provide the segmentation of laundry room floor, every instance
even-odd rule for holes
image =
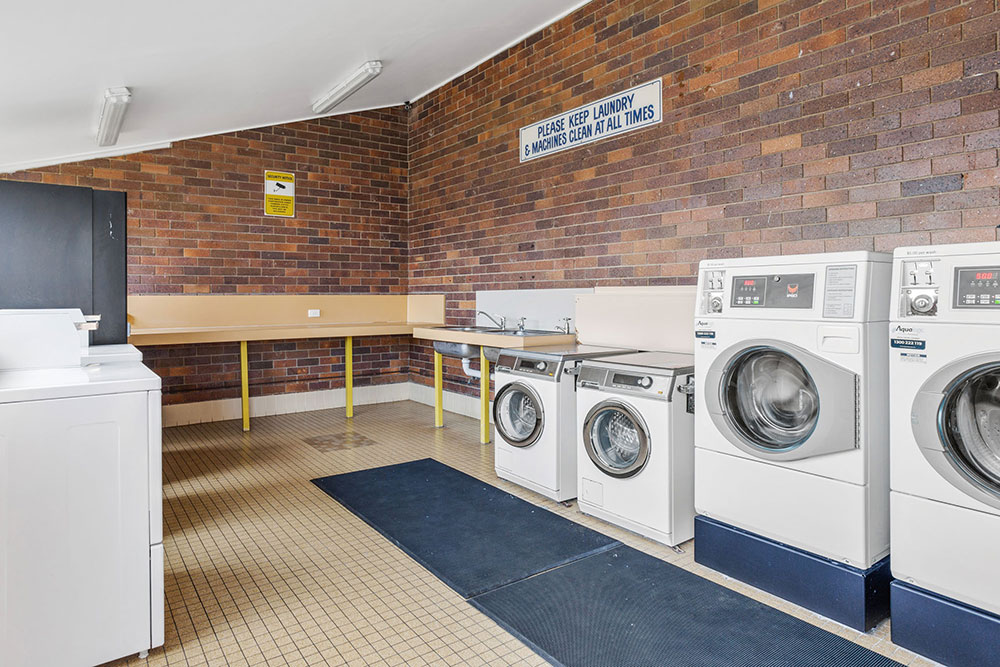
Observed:
[[[446,413],[446,428],[433,429],[433,409],[410,401],[357,407],[354,419],[346,420],[343,409],[256,418],[247,434],[233,421],[169,428],[164,431],[164,543],[166,555],[166,646],[152,652],[146,661],[133,657],[113,665],[374,665],[475,664],[545,665],[545,661],[346,509],[309,482],[312,478],[430,457],[676,565],[702,575],[912,666],[934,664],[890,643],[888,621],[869,634],[861,634],[755,589],[727,580],[693,562],[693,542],[683,544],[681,554],[495,478],[492,446],[478,446],[478,421]]]

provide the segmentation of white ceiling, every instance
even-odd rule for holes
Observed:
[[[165,142],[311,118],[311,102],[352,74],[365,60],[382,60],[382,74],[335,109],[336,114],[401,104],[418,98],[583,4],[588,0],[377,0],[354,2],[343,0],[162,0],[156,3],[133,0],[43,0],[8,3],[3,12],[3,34],[0,50],[0,174],[27,167],[130,152]],[[117,146],[99,151],[94,138],[105,88],[127,85],[134,96]]]

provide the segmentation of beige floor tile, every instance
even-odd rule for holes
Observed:
[[[845,628],[763,592],[724,577],[693,562],[693,542],[672,549],[579,513],[574,502],[565,506],[495,478],[492,447],[478,444],[478,421],[447,414],[445,429],[432,428],[432,409],[412,402],[359,406],[351,421],[339,409],[256,418],[248,434],[235,421],[170,428],[164,431],[164,504],[167,608],[166,645],[143,660],[133,657],[113,664],[191,667],[197,665],[458,665],[481,664],[544,665],[545,661],[308,481],[313,478],[430,457],[662,559],[909,664],[931,664],[890,643],[887,621],[867,635]]]

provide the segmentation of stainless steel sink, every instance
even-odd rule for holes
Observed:
[[[479,326],[447,326],[438,328],[448,331],[467,333],[482,333],[509,336],[543,336],[566,335],[561,331],[525,329],[521,330]],[[480,346],[470,344],[441,341],[434,341],[434,350],[445,356],[460,358],[477,359],[480,355]],[[501,347],[485,346],[483,350],[487,359],[494,363],[497,361]]]
[[[480,355],[480,346],[467,344],[442,341],[434,341],[433,344],[435,351],[445,356],[460,358],[478,359]]]
[[[476,326],[447,326],[438,328],[442,330],[458,332],[479,333],[499,333],[504,331],[496,327]]]

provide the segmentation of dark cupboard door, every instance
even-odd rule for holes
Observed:
[[[48,308],[77,307],[87,314],[102,314],[102,323],[91,341],[95,344],[125,343],[126,337],[126,193],[97,191],[88,188],[0,181],[0,308]]]

